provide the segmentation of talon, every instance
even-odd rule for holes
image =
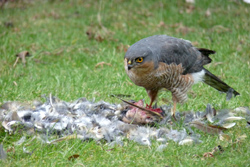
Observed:
[[[164,112],[159,108],[157,108],[153,109],[150,105],[146,104],[146,108],[154,112],[160,113],[160,114]]]
[[[176,122],[177,120],[175,116],[175,114],[172,114],[172,118],[173,117]]]

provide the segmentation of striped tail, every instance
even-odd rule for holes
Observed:
[[[227,93],[227,99],[229,99],[233,96],[231,95],[234,94],[234,96],[240,95],[240,94],[224,82],[210,72],[208,70],[204,69],[205,71],[205,75],[203,79],[203,82],[216,89],[221,92]]]

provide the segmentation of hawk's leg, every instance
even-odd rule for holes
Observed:
[[[150,98],[151,101],[150,102],[149,107],[151,107],[153,103],[156,99],[158,91],[159,90],[147,90],[147,93]]]
[[[175,116],[176,107],[177,103],[177,100],[175,96],[172,96],[173,103],[173,107],[171,111],[172,113],[173,118],[176,120],[177,120]]]

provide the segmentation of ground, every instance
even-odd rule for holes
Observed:
[[[51,93],[61,99],[69,101],[84,97],[88,99],[103,100],[113,103],[121,103],[120,99],[112,98],[112,94],[131,95],[125,99],[145,99],[148,104],[149,100],[145,90],[133,84],[126,75],[123,65],[123,57],[128,46],[145,37],[157,34],[164,34],[190,40],[195,46],[215,50],[216,54],[211,56],[213,61],[207,68],[240,93],[242,95],[226,102],[225,94],[221,94],[203,83],[195,85],[189,93],[189,102],[177,106],[178,111],[185,111],[190,110],[194,111],[205,110],[208,103],[217,109],[227,108],[232,109],[242,106],[250,106],[249,94],[250,86],[250,78],[249,74],[250,66],[249,56],[250,30],[249,20],[250,14],[250,5],[238,0],[197,1],[193,4],[187,3],[183,0],[171,1],[125,1],[121,0],[113,1],[70,0],[64,1],[54,0],[42,1],[38,0],[32,1],[10,1],[4,4],[0,11],[0,105],[7,101],[16,101],[29,102],[35,99],[45,101],[40,95]],[[93,141],[83,142],[79,140],[70,140],[54,145],[43,144],[39,141],[32,141],[28,149],[31,150],[36,149],[32,155],[25,154],[21,146],[12,145],[21,138],[21,134],[10,135],[1,128],[1,135],[0,140],[8,154],[7,160],[0,162],[5,166],[98,166],[114,166],[118,165],[129,166],[199,166],[203,165],[224,166],[249,166],[249,142],[243,142],[234,144],[219,140],[218,136],[206,134],[200,132],[203,143],[192,146],[180,146],[170,141],[167,147],[163,152],[156,152],[157,144],[155,143],[149,148],[129,141],[122,147],[109,148],[103,143],[97,144]],[[233,141],[238,137],[249,132],[245,121],[241,121],[233,128],[226,133],[230,135]],[[203,153],[212,151],[218,145],[225,147],[224,152],[212,158],[203,159]],[[158,97],[158,104],[171,104],[171,95],[163,90]],[[17,54],[23,51],[28,51],[32,56],[26,58],[25,65],[20,61],[14,66]],[[74,154],[81,155],[72,162],[67,159]]]

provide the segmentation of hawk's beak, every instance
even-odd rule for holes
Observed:
[[[128,68],[129,71],[133,66],[131,60],[128,60],[127,64]]]
[[[128,60],[126,57],[124,60],[125,65],[125,69],[129,70],[134,66],[131,60]]]

